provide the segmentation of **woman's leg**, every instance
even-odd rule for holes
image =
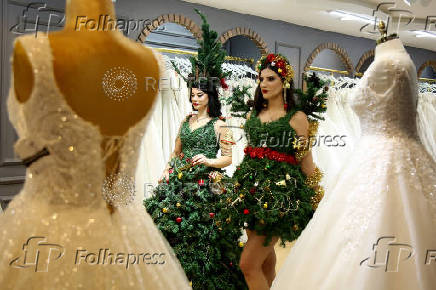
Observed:
[[[275,256],[270,257],[271,253],[274,253],[274,244],[278,241],[278,237],[274,237],[268,246],[264,247],[265,236],[259,236],[254,232],[247,230],[248,239],[245,245],[241,256],[240,267],[244,274],[247,284],[251,290],[265,290],[270,289],[271,278],[276,273],[273,273],[275,265]],[[271,265],[273,261],[274,265]]]
[[[269,287],[271,287],[273,281],[276,275],[275,267],[276,265],[276,254],[274,248],[274,246],[272,250],[263,264],[262,267],[263,272],[268,282]]]

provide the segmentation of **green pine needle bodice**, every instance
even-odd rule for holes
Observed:
[[[292,143],[296,135],[295,130],[290,126],[289,121],[296,111],[295,109],[291,109],[286,115],[274,121],[262,123],[257,113],[254,109],[246,122],[244,128],[247,137],[248,145],[252,147],[268,147],[276,151],[277,151],[293,155],[295,152]]]
[[[189,125],[189,118],[186,119],[181,128],[180,137],[182,145],[182,151],[188,159],[198,154],[202,154],[209,158],[216,158],[219,148],[219,144],[217,141],[214,125],[218,118],[214,116],[207,124],[193,130],[192,131]]]

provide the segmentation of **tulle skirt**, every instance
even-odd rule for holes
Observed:
[[[379,290],[434,289],[436,279],[436,165],[424,148],[416,139],[404,137],[388,137],[376,135],[362,137],[342,169],[330,192],[320,204],[312,219],[296,242],[274,282],[272,289],[325,290],[357,290],[364,289]]]
[[[65,204],[52,204],[38,197],[39,193],[25,185],[24,189],[11,201],[9,207],[0,217],[1,231],[0,246],[2,253],[0,260],[0,284],[2,289],[175,289],[190,289],[189,283],[171,248],[138,200],[127,206],[118,208],[111,215],[103,199],[92,205],[76,206]]]

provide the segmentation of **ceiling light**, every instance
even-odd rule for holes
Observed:
[[[362,15],[354,13],[344,11],[340,10],[331,10],[326,12],[332,15],[341,17],[342,22],[343,21],[347,21],[351,20],[364,22],[367,23],[372,23],[374,22],[374,18],[366,15]]]
[[[421,38],[425,37],[429,37],[436,38],[436,33],[434,32],[426,31],[422,31],[414,30],[416,31],[412,31],[416,33],[416,37]]]

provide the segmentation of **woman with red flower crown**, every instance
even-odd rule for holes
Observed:
[[[323,195],[323,189],[318,184],[323,175],[313,162],[310,150],[310,138],[316,131],[317,122],[309,122],[306,113],[299,109],[293,101],[293,69],[286,57],[276,54],[270,54],[261,58],[257,65],[259,76],[259,84],[255,93],[254,108],[248,115],[244,128],[249,146],[244,149],[245,156],[232,177],[232,188],[226,196],[227,206],[222,214],[236,226],[245,227],[248,239],[243,249],[240,261],[240,266],[250,289],[269,289],[275,276],[276,258],[273,245],[281,238],[282,245],[297,238],[312,216]]]

